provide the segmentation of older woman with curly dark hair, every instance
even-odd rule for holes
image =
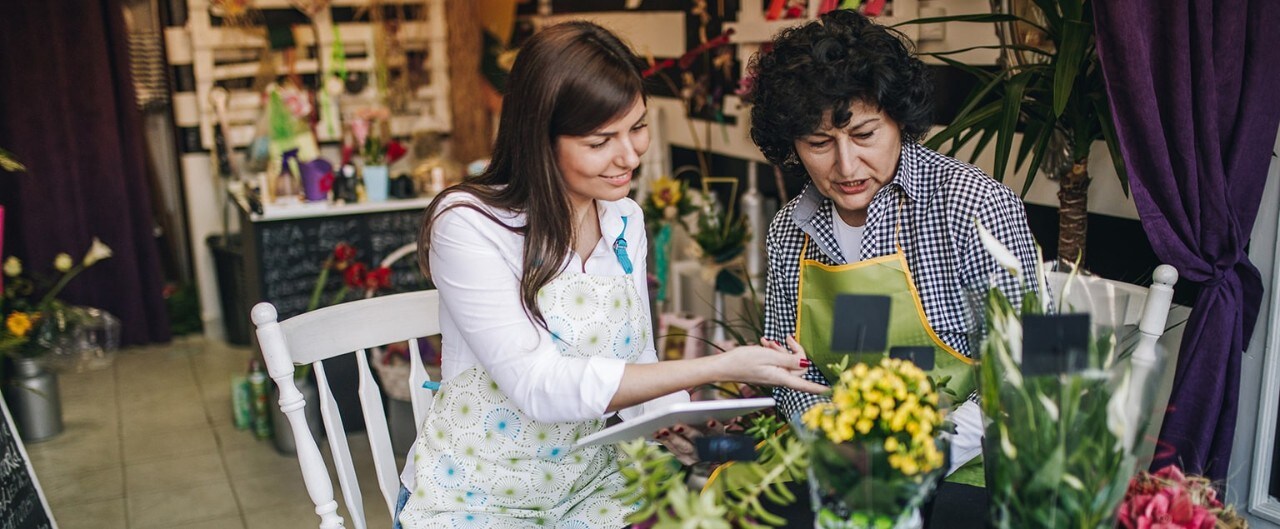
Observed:
[[[966,293],[984,289],[994,281],[1015,304],[1021,300],[1021,284],[1002,270],[979,242],[978,231],[984,228],[1011,249],[1025,270],[1031,270],[1038,257],[1022,203],[1013,192],[978,169],[918,144],[932,124],[931,84],[926,66],[914,55],[909,39],[852,11],[840,10],[825,14],[818,20],[784,31],[751,62],[752,138],[766,157],[790,176],[809,180],[801,194],[781,208],[770,225],[766,242],[769,264],[766,295],[765,338],[778,342],[794,334],[814,364],[805,377],[827,385],[836,375],[831,367],[847,352],[875,349],[871,346],[832,344],[833,329],[850,325],[857,313],[834,314],[837,299],[849,295],[888,296],[891,300],[886,350],[897,345],[933,349],[933,374],[951,377],[947,388],[958,395],[954,417],[958,431],[952,446],[952,473],[980,453],[981,418],[976,406],[964,399],[975,389],[967,340],[977,327],[966,309]],[[780,412],[793,418],[823,398],[778,387],[775,391]],[[963,481],[980,482],[980,468]]]

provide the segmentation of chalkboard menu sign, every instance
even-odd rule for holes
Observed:
[[[241,225],[245,242],[244,271],[248,307],[244,308],[246,315],[253,304],[266,300],[275,306],[281,321],[305,312],[323,264],[338,243],[345,242],[357,248],[357,261],[376,268],[387,255],[416,240],[426,201],[380,202],[376,207],[396,209],[362,210],[358,208],[338,208],[310,216],[270,219],[252,219],[242,208]],[[347,432],[365,428],[356,393],[358,383],[355,357],[350,354],[324,361],[326,373]],[[430,285],[418,270],[415,256],[410,255],[393,263],[391,278],[392,292],[426,290]],[[343,285],[342,273],[331,272],[321,304],[326,306]],[[364,292],[350,292],[347,300],[362,299]]]
[[[19,438],[6,405],[0,399],[0,407],[3,411],[3,420],[0,424],[0,529],[52,529],[57,527],[28,458]]]
[[[281,320],[305,312],[323,263],[338,243],[346,242],[357,248],[357,260],[375,268],[388,254],[416,240],[423,210],[416,208],[407,210],[255,222],[252,229],[256,234],[256,261],[258,272],[256,282],[260,293],[253,301],[267,301],[275,305]],[[415,257],[409,256],[393,264],[391,283],[396,291],[420,290],[428,286],[418,269]],[[331,273],[322,305],[326,304],[341,287],[343,280],[341,273]],[[358,299],[363,293],[351,292],[347,299]]]

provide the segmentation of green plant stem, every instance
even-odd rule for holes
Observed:
[[[349,286],[344,284],[338,292],[333,296],[328,305],[331,306],[340,302],[344,300],[346,296],[349,291]]]
[[[83,264],[77,264],[70,270],[65,273],[59,280],[41,299],[35,306],[37,310],[44,311],[49,305],[70,281],[72,279],[86,268]]]
[[[308,312],[317,309],[319,304],[323,290],[330,272],[330,264],[327,260],[318,277],[314,288],[306,309]]]

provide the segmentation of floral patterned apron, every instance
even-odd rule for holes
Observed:
[[[617,453],[612,445],[573,449],[574,442],[603,428],[604,419],[559,423],[537,422],[524,415],[478,365],[443,383],[421,431],[413,455],[417,483],[400,517],[405,529],[469,527],[486,528],[514,528],[535,527],[565,529],[616,528],[626,525],[622,519],[636,508],[613,497],[625,484],[616,467]],[[537,299],[561,356],[583,358],[602,356],[636,362],[649,338],[649,319],[631,275],[603,276],[565,272],[541,290]]]

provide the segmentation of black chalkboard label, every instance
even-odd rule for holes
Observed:
[[[0,424],[0,529],[36,529],[57,528],[53,518],[25,451],[18,436],[7,407],[0,399],[0,407],[3,411],[4,419]]]
[[[272,302],[282,320],[305,312],[323,263],[338,243],[345,242],[357,248],[357,260],[374,269],[388,255],[405,245],[416,241],[422,214],[420,209],[328,217],[293,219],[256,223],[261,251],[259,267],[260,273],[261,300]],[[392,291],[422,290],[428,286],[418,269],[414,255],[408,255],[392,265]],[[326,306],[343,285],[342,273],[331,272],[320,306]],[[363,298],[363,292],[350,291],[347,301]]]

